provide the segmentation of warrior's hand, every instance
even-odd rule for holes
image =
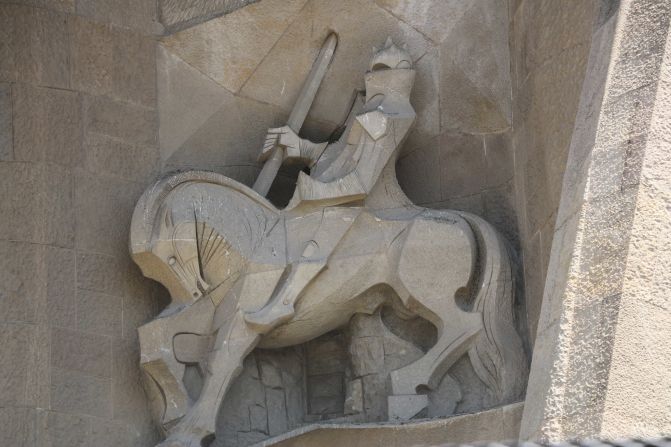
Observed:
[[[284,159],[300,158],[300,146],[301,140],[293,130],[287,126],[277,128],[269,128],[261,155],[259,157],[259,161],[264,161],[269,158],[274,149],[277,147],[284,149]]]

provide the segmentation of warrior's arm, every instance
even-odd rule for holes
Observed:
[[[284,149],[284,160],[298,160],[302,161],[309,166],[312,166],[319,158],[327,146],[329,142],[317,143],[301,138],[288,126],[277,128],[270,128],[267,133],[266,140],[260,159],[262,161],[269,156],[273,149],[278,145]]]

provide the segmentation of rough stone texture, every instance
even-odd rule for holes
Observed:
[[[33,447],[148,446],[157,438],[139,376],[136,327],[158,311],[160,288],[141,277],[127,256],[127,226],[132,203],[124,208],[125,200],[134,201],[142,188],[159,170],[155,75],[155,42],[147,25],[151,20],[137,17],[138,11],[151,6],[151,1],[127,2],[127,10],[114,10],[119,2],[32,0],[0,3],[0,228],[0,392],[0,445]],[[98,245],[91,235],[92,227],[106,235]],[[78,14],[95,16],[96,22],[74,15],[76,5]],[[132,32],[114,25],[137,29]]]
[[[468,445],[493,439],[500,440],[513,439],[517,437],[523,406],[522,404],[513,404],[499,408],[478,413],[428,421],[405,423],[403,431],[391,425],[373,424],[350,425],[346,424],[317,424],[303,428],[271,440],[263,445],[269,446],[294,447],[312,445],[328,447],[345,445],[355,447],[368,447],[372,439],[378,445],[394,447],[404,447],[410,445],[444,445],[445,440],[450,440],[449,447],[462,443],[468,443]]]
[[[550,259],[521,433],[523,439],[561,440],[576,437],[595,437],[654,436],[671,430],[669,383],[669,311],[668,291],[669,273],[667,263],[669,216],[668,144],[670,56],[669,27],[671,12],[668,4],[641,0],[621,1],[619,12],[615,15],[612,8],[602,9],[593,31],[592,47],[568,159]]]
[[[205,21],[214,17],[232,12],[258,0],[158,0],[161,23],[169,30],[177,30],[183,28]]]
[[[584,78],[594,23],[597,19],[600,1],[591,0],[581,1],[521,0],[511,7],[510,40],[513,95],[513,127],[511,142],[513,151],[514,199],[511,203],[517,219],[518,236],[524,266],[525,298],[530,341],[534,343],[557,213],[568,152],[577,111],[582,82]]]
[[[12,92],[10,84],[0,83],[0,160],[4,161],[13,160],[13,130],[12,125]]]

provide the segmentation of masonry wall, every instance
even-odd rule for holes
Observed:
[[[416,61],[417,81],[412,100],[419,117],[398,161],[398,179],[411,200],[424,206],[472,211],[493,223],[520,254],[523,262],[529,325],[533,336],[540,306],[560,188],[589,48],[591,24],[600,12],[598,0],[480,0],[451,2],[431,0],[387,0],[365,1],[265,0],[238,10],[247,0],[193,1],[191,10],[173,0],[0,0],[0,360],[0,446],[151,445],[157,438],[141,383],[136,327],[157,314],[168,293],[141,275],[126,252],[131,212],[142,190],[161,174],[176,169],[200,168],[218,171],[250,185],[260,169],[256,159],[267,127],[282,125],[324,36],[313,30],[334,29],[342,35],[338,53],[302,134],[316,140],[325,140],[342,119],[354,88],[360,88],[369,57],[388,35],[407,44]],[[294,170],[283,171],[273,192],[281,202],[292,192]]]
[[[151,34],[157,29],[155,4],[151,1],[118,1],[46,1],[0,2],[0,445],[17,447],[98,446],[151,446],[157,439],[139,377],[136,327],[156,314],[165,292],[143,277],[128,256],[128,230],[135,201],[159,171],[155,75],[155,41]]]
[[[512,139],[514,166],[515,207],[518,220],[520,247],[524,268],[525,297],[531,345],[535,339],[563,179],[592,38],[593,25],[599,14],[606,14],[611,7],[617,8],[611,0],[510,0],[510,37],[513,105],[512,114]]]

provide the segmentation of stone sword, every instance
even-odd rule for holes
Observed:
[[[301,90],[297,100],[292,110],[287,122],[288,127],[298,134],[303,124],[330,63],[333,57],[337,44],[337,35],[332,32],[327,37],[321,49]],[[284,155],[283,149],[278,146],[273,149],[270,156],[266,161],[252,188],[262,196],[266,196],[282,164]]]

